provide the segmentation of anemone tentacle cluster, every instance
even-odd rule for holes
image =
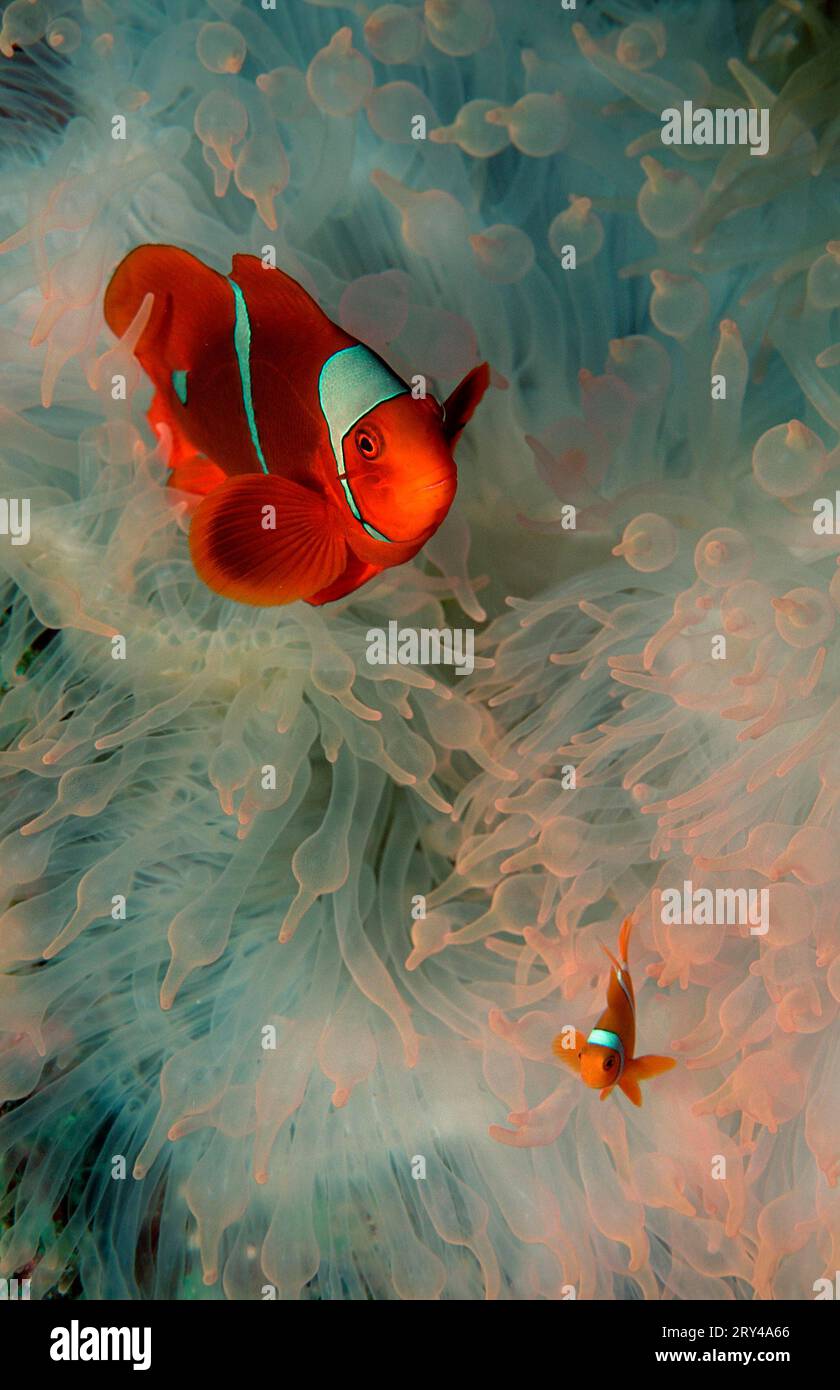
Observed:
[[[507,0],[346,7],[342,26],[319,4],[97,5],[10,0],[0,25],[0,522],[0,1275],[28,1274],[36,1297],[57,1292],[92,1298],[805,1298],[840,1265],[840,755],[840,228],[840,31],[823,4],[622,1],[526,6]],[[458,447],[459,491],[450,517],[422,554],[334,605],[253,610],[217,598],[196,579],[186,544],[190,499],[164,486],[171,439],[144,422],[150,394],[130,348],[105,332],[101,297],[115,263],[140,242],[179,244],[226,273],[234,252],[261,254],[299,280],[342,326],[442,398],[485,356],[493,387]],[[641,1050],[677,1054],[677,1070],[646,1085],[644,1108],[596,1100],[551,1055],[560,1028],[589,1028],[603,1005],[606,942],[632,914]],[[476,629],[476,671],[369,663],[367,633],[400,626]],[[769,148],[662,143],[661,113],[700,107],[769,111]],[[704,900],[762,903],[762,919],[666,909]],[[25,499],[30,535],[13,533]]]

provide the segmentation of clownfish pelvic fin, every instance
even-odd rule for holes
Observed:
[[[641,1107],[643,1103],[641,1089],[637,1081],[631,1074],[632,1062],[619,1080],[618,1084],[623,1092],[632,1103],[637,1107]]]
[[[628,1063],[618,1083],[621,1088],[634,1105],[642,1107],[642,1093],[638,1083],[669,1071],[676,1066],[676,1059],[653,1054],[631,1059]]]

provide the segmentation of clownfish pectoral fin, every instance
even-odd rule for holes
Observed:
[[[325,588],[307,597],[306,602],[313,606],[318,606],[335,601],[349,594],[383,571],[384,567],[363,561],[348,551],[347,563],[341,574]]]
[[[332,583],[345,568],[347,549],[327,501],[315,491],[273,475],[247,474],[228,479],[201,502],[193,517],[189,538],[192,559],[199,577],[214,591],[239,602],[262,606],[280,605],[311,596]]]
[[[676,1064],[676,1059],[664,1056],[649,1055],[630,1059],[618,1083],[633,1104],[642,1106],[641,1090],[638,1083],[671,1070]]]
[[[586,1036],[575,1029],[575,1040],[574,1047],[564,1046],[564,1042],[568,1039],[568,1034],[561,1032],[552,1040],[552,1053],[579,1074],[580,1070],[580,1059],[579,1055],[586,1042]]]
[[[642,1094],[638,1082],[631,1073],[632,1063],[630,1063],[624,1073],[619,1079],[618,1084],[621,1088],[623,1092],[634,1105],[638,1107],[642,1107]]]
[[[635,1058],[628,1064],[628,1069],[637,1080],[646,1080],[669,1071],[676,1066],[676,1059],[671,1057],[654,1055],[648,1055]]]
[[[469,372],[447,399],[444,406],[445,416],[443,424],[444,433],[451,446],[455,445],[463,429],[479,404],[489,385],[490,377],[488,362],[484,362]]]

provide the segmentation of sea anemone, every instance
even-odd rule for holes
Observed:
[[[0,232],[1,609],[0,1080],[0,1274],[29,1276],[36,1298],[808,1298],[840,1262],[838,717],[840,245],[836,216],[840,131],[840,32],[826,5],[611,2],[547,6],[473,0],[349,9],[340,28],[324,7],[159,1],[68,5],[12,0],[3,13]],[[122,254],[141,242],[175,243],[226,273],[236,251],[266,256],[301,282],[342,326],[442,397],[485,356],[494,386],[458,446],[459,490],[450,518],[420,555],[334,605],[251,609],[214,596],[196,578],[187,549],[190,497],[164,487],[172,438],[145,423],[150,390],[130,352],[142,323],[116,342],[102,322],[103,287]],[[642,1050],[677,1054],[677,1070],[646,1084],[642,1110],[614,1096],[603,1106],[551,1054],[562,1027],[590,1027],[602,1006],[609,947],[623,916],[636,923],[631,952]],[[369,663],[366,634],[394,623],[478,630],[475,672]],[[662,111],[683,106],[769,111],[769,147],[662,144]],[[767,893],[766,921],[668,920],[666,893]]]

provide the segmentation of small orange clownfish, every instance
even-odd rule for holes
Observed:
[[[677,1064],[674,1058],[655,1055],[634,1057],[636,1012],[633,986],[627,964],[627,953],[632,924],[629,917],[622,923],[618,944],[619,960],[606,947],[602,947],[612,963],[607,992],[607,1007],[587,1037],[576,1031],[574,1048],[564,1046],[564,1033],[559,1034],[552,1043],[553,1052],[576,1071],[586,1085],[601,1091],[601,1100],[605,1100],[617,1084],[632,1103],[641,1107],[642,1097],[639,1082],[671,1070]]]
[[[441,407],[431,396],[416,400],[407,386],[376,353],[337,327],[294,280],[250,255],[235,255],[228,278],[177,247],[144,245],[132,251],[118,266],[105,292],[104,311],[108,326],[121,338],[150,293],[154,297],[149,317],[133,351],[156,389],[148,416],[153,428],[165,424],[171,432],[170,485],[202,496],[190,524],[190,552],[199,577],[214,591],[242,603],[271,606],[303,599],[316,606],[341,598],[389,567],[407,562],[430,539],[448,512],[456,491],[455,443],[489,385],[489,368],[485,362],[471,371]]]

